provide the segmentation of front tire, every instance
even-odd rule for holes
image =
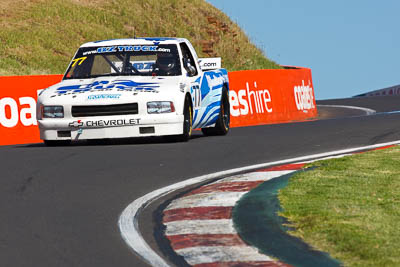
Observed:
[[[219,116],[214,127],[204,128],[201,129],[204,135],[208,136],[217,135],[225,135],[229,132],[230,126],[230,107],[228,94],[228,90],[224,86],[221,99],[220,110]]]
[[[183,134],[179,136],[180,141],[185,142],[187,142],[190,138],[192,134],[193,118],[193,109],[191,103],[191,102],[188,97],[187,97],[185,101],[184,108],[184,117],[183,130]]]
[[[189,97],[186,97],[184,105],[184,109],[183,113],[184,115],[183,130],[183,134],[179,135],[165,136],[165,140],[169,142],[187,142],[190,138],[192,134],[193,118],[193,110],[190,99]]]

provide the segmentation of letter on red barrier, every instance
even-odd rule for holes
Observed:
[[[0,77],[0,145],[22,144],[42,142],[39,137],[39,132],[37,128],[36,113],[36,106],[37,90],[46,88],[58,82],[62,79],[62,75],[40,75],[36,76],[18,76]]]
[[[0,99],[0,124],[4,127],[10,128],[15,127],[18,123],[19,118],[18,113],[18,107],[16,102],[13,98],[7,97]]]
[[[317,111],[315,105],[314,91],[312,86],[311,69],[299,68],[297,69],[265,70],[239,71],[229,73],[231,108],[231,126],[236,127],[285,122],[310,119],[317,115]],[[307,86],[304,81],[308,81]]]

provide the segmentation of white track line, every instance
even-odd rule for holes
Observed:
[[[338,105],[317,105],[317,107],[328,107],[339,108],[343,108],[359,110],[363,111],[367,114],[365,115],[371,115],[376,114],[376,111],[372,109],[360,107],[354,106]]]
[[[208,206],[216,206],[227,207],[234,206],[237,200],[241,198],[241,197],[248,192],[220,192],[216,194],[217,193],[213,192],[209,193],[201,193],[187,196],[180,198],[180,202],[173,202],[164,210],[168,210],[184,208],[192,208]]]
[[[241,175],[236,175],[233,177],[231,177],[216,181],[214,184],[218,183],[237,182],[244,182],[263,181],[267,181],[273,178],[289,174],[290,173],[295,172],[291,170],[288,171],[278,171],[258,172],[254,172]]]
[[[207,246],[208,247],[192,247],[176,250],[177,253],[185,258],[190,265],[202,264],[202,263],[225,262],[238,262],[265,261],[272,261],[271,258],[258,252],[258,249],[251,247],[247,246],[243,247],[241,246],[223,247],[215,246],[211,247]]]
[[[225,176],[232,175],[243,172],[279,165],[315,159],[320,159],[337,155],[372,149],[392,145],[400,144],[400,140],[396,141],[368,146],[354,148],[334,151],[299,157],[272,162],[259,164],[227,170],[205,175],[192,178],[151,192],[137,199],[127,206],[120,216],[118,224],[123,238],[125,241],[144,261],[153,266],[169,266],[157,253],[153,251],[143,238],[140,232],[138,224],[138,218],[141,211],[154,201],[169,193],[188,186],[220,177]]]
[[[202,234],[238,234],[234,228],[232,219],[218,219],[216,220],[190,220],[176,221],[165,223],[166,229],[165,235],[170,236],[174,235],[197,234],[201,235]]]

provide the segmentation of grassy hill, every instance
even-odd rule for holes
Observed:
[[[195,47],[200,57],[219,56],[223,58],[223,66],[229,70],[259,69],[280,68],[277,64],[267,59],[263,53],[251,43],[245,33],[223,13],[203,0],[1,0],[0,5],[0,75],[57,74],[63,73],[69,61],[78,47],[85,42],[97,40],[132,37],[136,34],[139,37],[157,36],[184,37],[190,40]]]

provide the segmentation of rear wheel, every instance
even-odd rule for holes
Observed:
[[[219,116],[214,127],[204,128],[201,129],[204,135],[225,135],[229,132],[230,124],[230,107],[228,93],[228,91],[224,86],[221,99],[220,110]]]

